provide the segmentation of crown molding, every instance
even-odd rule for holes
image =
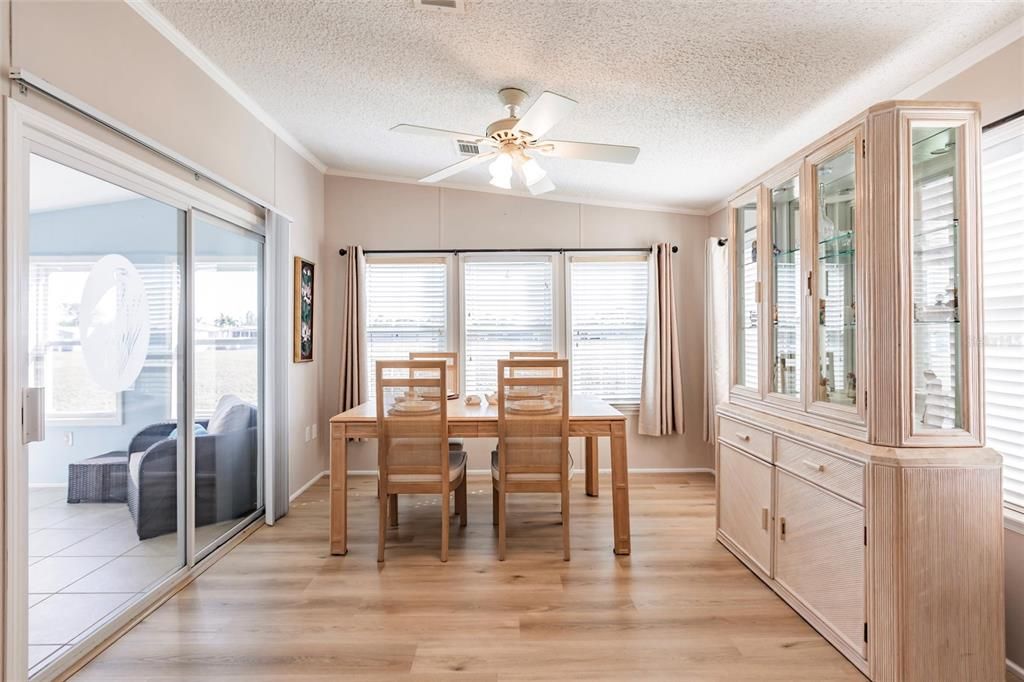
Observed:
[[[331,176],[414,185],[428,188],[432,187],[541,200],[614,208],[706,217],[711,214],[706,210],[686,207],[677,207],[655,204],[597,200],[569,195],[546,195],[534,196],[523,190],[508,190],[457,183],[442,182],[425,184],[411,178],[391,175],[355,172],[334,168],[327,168],[326,175]]]
[[[324,163],[261,107],[236,83],[166,18],[146,0],[126,0],[126,4],[130,7],[244,108],[289,147],[312,165],[321,173],[326,173],[328,167]]]
[[[973,47],[965,51],[930,74],[921,79],[895,95],[892,99],[916,99],[980,62],[1024,36],[1024,17],[1021,17]]]

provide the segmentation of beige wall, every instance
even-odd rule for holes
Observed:
[[[707,222],[705,217],[594,206],[489,193],[463,191],[418,185],[328,176],[326,191],[326,241],[332,254],[345,245],[355,244],[371,249],[390,249],[578,247],[639,247],[666,240],[680,247],[675,259],[676,292],[683,362],[685,435],[656,438],[637,435],[635,418],[629,418],[629,456],[631,468],[711,468],[713,455],[701,436],[703,371],[702,366],[703,264]],[[329,255],[327,286],[334,304],[329,306],[325,316],[329,339],[339,337],[341,326],[341,289],[344,278],[344,261],[337,255]],[[336,411],[338,403],[338,357],[325,359],[324,412]],[[375,445],[365,442],[351,449],[350,469],[367,470],[375,467]],[[485,469],[490,443],[472,443],[470,468]],[[608,466],[606,442],[601,453],[603,468]]]
[[[319,262],[323,241],[323,175],[279,139],[123,2],[35,2],[0,5],[5,20],[10,8],[12,65],[29,71],[215,173],[294,218],[291,236],[291,253]],[[326,436],[305,443],[305,427],[323,421],[319,412],[321,360],[324,356],[322,323],[315,339],[317,358],[313,363],[292,366],[289,376],[290,405],[290,487],[293,491],[326,468]],[[33,93],[26,95],[14,92],[12,99],[42,110],[156,166],[192,181],[191,175]],[[201,180],[203,188],[239,204],[239,200]],[[316,312],[318,322],[323,318],[322,296]],[[10,93],[9,84],[3,77],[4,93]]]
[[[922,95],[920,99],[927,100],[978,101],[981,105],[982,112],[981,119],[983,125],[987,124],[1024,109],[1024,38],[1020,38],[992,55]]]

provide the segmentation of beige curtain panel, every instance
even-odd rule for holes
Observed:
[[[703,439],[713,444],[717,439],[715,414],[717,406],[728,399],[729,381],[729,308],[728,247],[719,245],[718,237],[708,239],[706,246],[705,289],[704,392],[705,397]]]
[[[648,310],[643,373],[639,419],[639,433],[643,435],[659,436],[684,432],[683,395],[671,247],[669,243],[659,243],[653,247],[650,262]]]
[[[366,351],[365,257],[361,246],[347,246],[346,276],[343,296],[344,303],[341,348],[339,409],[343,412],[367,401],[368,377],[365,376]]]

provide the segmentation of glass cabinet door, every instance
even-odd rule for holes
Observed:
[[[759,307],[758,246],[758,206],[756,193],[733,208],[735,255],[734,283],[735,299],[736,361],[735,384],[755,391],[759,391],[758,352]]]
[[[963,428],[960,293],[962,267],[959,240],[961,195],[959,168],[961,127],[932,122],[914,122],[911,126],[911,235],[912,344],[914,433],[926,433]]]
[[[812,315],[816,317],[816,336],[814,340],[818,365],[814,391],[814,401],[852,407],[857,405],[856,342],[857,313],[855,264],[856,156],[853,143],[812,167],[815,198],[814,228],[817,242],[815,301]]]
[[[801,379],[801,282],[799,177],[795,176],[771,189],[771,263],[772,293],[771,318],[772,327],[772,365],[771,392],[788,396],[799,396]]]

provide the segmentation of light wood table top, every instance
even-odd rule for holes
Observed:
[[[602,400],[582,395],[573,395],[570,399],[570,420],[591,420],[596,421],[625,420],[625,416],[618,410]],[[447,401],[448,421],[496,421],[498,417],[496,404],[491,404],[483,401],[478,405],[467,405],[462,397]],[[347,423],[376,422],[376,405],[374,401],[367,401],[330,419],[330,423]]]

